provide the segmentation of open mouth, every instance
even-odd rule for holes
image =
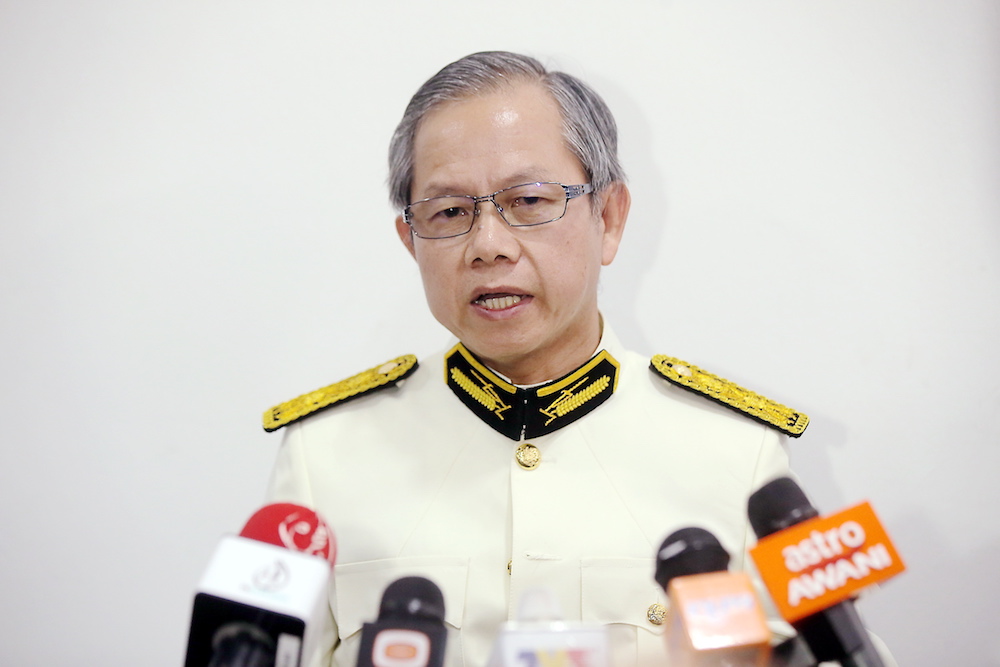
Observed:
[[[525,296],[508,294],[502,295],[496,295],[484,294],[473,301],[476,305],[489,310],[501,310],[509,308],[520,302]]]

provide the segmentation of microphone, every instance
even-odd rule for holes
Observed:
[[[844,667],[883,667],[883,663],[861,622],[852,599],[860,589],[900,573],[905,567],[869,504],[863,503],[822,519],[797,483],[787,476],[770,481],[751,495],[748,504],[749,521],[760,541],[750,552],[779,611],[805,641],[818,661],[837,661]]]
[[[416,576],[399,578],[387,586],[382,596],[377,621],[363,624],[357,667],[442,667],[444,661],[447,633],[444,623],[445,608],[443,595],[439,587],[427,578]]]
[[[198,586],[194,601],[184,667],[295,667],[306,664],[320,648],[312,632],[324,607],[330,572],[336,553],[335,541],[329,528],[316,513],[302,506],[282,503],[266,506],[254,514],[238,536],[224,537],[220,542]]]
[[[676,531],[666,538],[658,551],[654,578],[668,595],[665,642],[672,667],[763,667],[771,663],[770,632],[750,578],[745,572],[728,572],[730,556],[711,532],[697,527],[687,527]]]
[[[609,632],[604,625],[565,621],[556,594],[550,589],[540,587],[526,590],[519,601],[518,620],[503,624],[494,644],[486,667],[611,667]]]
[[[326,559],[332,567],[336,560],[336,543],[330,528],[317,513],[305,507],[290,503],[272,503],[254,513],[240,532],[240,536]]]

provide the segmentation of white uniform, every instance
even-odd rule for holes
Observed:
[[[488,426],[447,386],[443,353],[428,358],[405,380],[288,425],[268,495],[272,501],[292,501],[315,508],[333,528],[339,548],[330,596],[329,642],[335,665],[355,665],[362,623],[376,619],[382,590],[400,576],[420,574],[437,583],[444,593],[449,637],[447,665],[484,666],[500,624],[516,617],[517,602],[524,590],[544,584],[557,593],[567,618],[610,624],[615,666],[665,664],[662,629],[647,618],[651,605],[666,603],[653,578],[655,552],[666,535],[683,526],[700,526],[714,533],[733,557],[732,567],[741,567],[753,536],[746,519],[746,497],[764,483],[789,471],[783,436],[773,429],[669,383],[650,370],[649,358],[624,350],[607,325],[600,345],[620,365],[615,393],[586,415],[548,434],[514,441]],[[535,446],[542,459],[535,469],[523,469],[514,452],[524,441]]]

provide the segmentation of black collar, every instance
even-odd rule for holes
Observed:
[[[582,366],[561,378],[545,384],[528,388],[517,387],[495,374],[459,342],[445,357],[445,378],[448,385],[463,403],[482,420],[501,434],[515,441],[542,436],[553,432],[579,419],[606,401],[617,388],[619,363],[604,349]]]

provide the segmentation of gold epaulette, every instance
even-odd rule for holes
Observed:
[[[804,432],[809,422],[808,416],[746,389],[730,381],[720,378],[684,361],[663,355],[654,355],[651,360],[651,368],[669,381],[681,387],[698,393],[745,414],[792,437],[798,437]]]
[[[418,363],[415,355],[404,355],[341,381],[298,397],[267,410],[263,416],[263,426],[265,431],[272,432],[317,412],[335,405],[385,387],[393,385],[406,377],[417,368]]]

